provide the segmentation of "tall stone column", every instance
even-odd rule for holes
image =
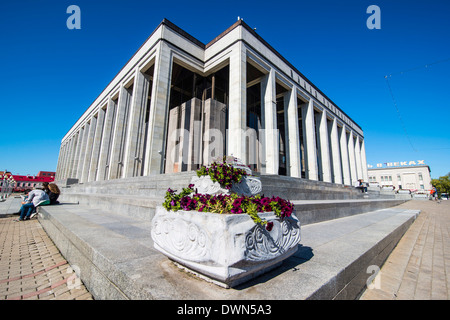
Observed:
[[[355,150],[356,169],[357,173],[357,178],[359,179],[363,179],[362,165],[361,158],[360,144],[360,140],[358,135],[356,135]]]
[[[178,163],[179,148],[179,144],[176,143],[180,138],[179,130],[178,125],[180,114],[180,110],[181,106],[176,106],[170,110],[169,114],[169,118],[167,138],[167,144],[165,158],[165,173],[171,173],[180,171],[181,164]]]
[[[95,181],[96,179],[98,169],[99,165],[99,160],[101,143],[103,138],[103,131],[104,127],[106,110],[100,108],[97,117],[97,123],[95,131],[92,149],[92,153],[90,165],[89,169],[88,180],[86,181]]]
[[[91,121],[90,122],[89,129],[86,141],[85,152],[85,153],[82,170],[80,177],[80,182],[85,182],[87,181],[89,176],[89,172],[92,156],[92,151],[96,128],[97,126],[97,121],[98,121],[97,117],[92,117]]]
[[[369,178],[368,177],[368,172],[366,156],[365,145],[365,141],[366,140],[362,139],[361,144],[361,156],[362,164],[363,176],[363,180],[366,182],[368,182]]]
[[[264,141],[265,141],[264,152],[264,158],[266,166],[265,173],[270,174],[278,174],[279,164],[279,146],[277,126],[277,121],[276,90],[276,81],[274,69],[270,69],[270,73],[266,75],[261,84],[262,94],[261,105],[262,103],[262,119],[265,136]]]
[[[171,81],[172,57],[171,51],[165,42],[159,42],[158,48],[155,59],[154,73],[151,100],[148,129],[147,134],[147,141],[144,168],[144,175],[159,174],[163,172],[163,168],[165,153],[167,128],[168,122],[170,85]]]
[[[72,139],[71,137],[67,139],[66,143],[66,147],[64,161],[62,172],[61,179],[66,179],[68,176],[68,168],[70,164],[70,159],[72,143]]]
[[[109,175],[109,169],[110,157],[111,153],[112,141],[114,134],[115,120],[115,116],[117,108],[116,102],[111,99],[109,99],[105,116],[105,120],[103,134],[100,147],[97,174],[95,180],[103,180],[108,179]]]
[[[323,181],[328,182],[332,182],[331,173],[330,152],[329,147],[328,128],[327,119],[327,115],[325,109],[324,109],[320,116],[319,133],[320,144],[321,160],[321,164]]]
[[[288,96],[289,98],[287,113],[288,134],[289,154],[288,154],[290,169],[290,176],[295,177],[301,177],[301,167],[300,144],[300,138],[298,122],[298,117],[297,93],[297,89],[294,85]]]
[[[59,178],[60,174],[60,172],[62,164],[64,148],[64,144],[61,143],[59,152],[58,157],[57,166],[55,176],[55,180],[57,180]]]
[[[314,103],[312,99],[310,99],[306,107],[302,108],[302,114],[304,132],[306,152],[305,151],[306,157],[306,166],[307,178],[311,180],[318,180],[318,167],[317,162],[316,139],[315,135],[314,112]]]
[[[72,163],[72,159],[74,140],[74,135],[67,140],[69,140],[68,145],[67,154],[65,162],[65,166],[63,175],[63,179],[69,178],[71,173],[70,171],[71,169]]]
[[[121,87],[119,95],[119,99],[117,111],[116,115],[116,119],[112,144],[110,162],[109,179],[114,179],[121,178],[123,173],[124,157],[124,151],[126,150],[127,134],[127,128],[130,102],[131,98],[131,93],[125,87]]]
[[[342,167],[343,179],[343,183],[346,185],[351,185],[350,165],[349,160],[348,145],[347,140],[346,126],[344,125],[341,130],[340,135],[341,158]]]
[[[229,101],[227,142],[227,154],[240,158],[245,163],[247,163],[245,139],[246,123],[247,119],[246,97],[247,93],[246,82],[246,51],[245,46],[241,40],[234,45],[230,58],[229,95]]]
[[[357,176],[356,163],[355,154],[354,135],[352,131],[350,131],[348,138],[348,148],[349,160],[350,168],[351,184],[353,185],[357,180]]]
[[[78,158],[78,162],[76,178],[78,178],[80,183],[82,178],[82,173],[84,166],[85,157],[86,153],[86,147],[89,134],[90,124],[90,122],[87,122],[82,130],[83,134],[80,146],[80,149]]]
[[[78,131],[74,136],[73,151],[72,149],[70,164],[68,175],[68,178],[77,178],[77,168],[78,164],[79,152],[80,147],[82,138],[80,131]]]
[[[341,184],[343,183],[343,180],[341,166],[341,160],[339,142],[339,137],[337,124],[337,120],[335,117],[332,122],[331,133],[330,131],[330,136],[331,142],[330,140],[331,148],[332,160],[334,179],[334,183]]]
[[[63,155],[60,170],[58,177],[58,180],[64,179],[64,177],[66,166],[68,150],[69,146],[68,141],[69,143],[68,139],[65,141],[64,142]]]
[[[194,98],[187,102],[187,106],[189,109],[189,127],[187,128],[189,133],[188,140],[188,148],[183,151],[183,154],[187,151],[187,157],[183,155],[183,159],[187,158],[187,166],[185,170],[190,171],[198,169],[201,162],[202,154],[201,150],[202,148],[202,133],[203,135],[202,126],[202,111],[202,101],[196,98]]]
[[[225,141],[224,136],[226,133],[226,105],[218,101],[211,99],[207,99],[204,103],[203,119],[204,119],[203,145],[202,164],[206,165],[210,164],[215,157],[220,157],[225,155]]]
[[[124,177],[131,177],[140,175],[143,157],[145,130],[145,117],[147,100],[150,81],[149,76],[144,75],[140,70],[136,70],[134,85],[134,89],[132,97],[132,102],[130,107],[130,111],[127,140],[124,158]]]
[[[165,173],[196,170],[201,162],[202,134],[202,101],[196,97],[176,107],[172,108],[169,113],[168,137],[167,142]],[[210,117],[211,113],[205,114],[204,118]],[[209,99],[209,105],[211,105],[211,99]]]
[[[55,176],[55,180],[63,179],[61,177],[61,175],[63,166],[65,151],[65,143],[61,143],[58,160],[56,172]]]

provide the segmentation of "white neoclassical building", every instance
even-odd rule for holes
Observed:
[[[275,174],[349,185],[360,179],[368,180],[363,130],[321,91],[246,24],[240,19],[212,41],[205,45],[167,20],[163,20],[156,29],[89,107],[62,139],[56,175],[57,180],[72,178],[85,182],[193,170],[210,162],[213,157],[233,154],[260,174]]]
[[[426,164],[424,160],[420,160],[416,161],[404,161],[380,163],[375,166],[368,165],[369,184],[374,185],[378,185],[381,187],[393,187],[397,190],[402,189],[414,191],[421,190],[430,191],[432,187],[431,182],[430,167]]]

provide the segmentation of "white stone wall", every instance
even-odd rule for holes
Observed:
[[[371,183],[377,182],[380,187],[387,186],[394,186],[397,191],[401,185],[403,189],[431,190],[431,179],[429,166],[425,165],[423,166],[395,167],[387,168],[368,169],[368,173]]]

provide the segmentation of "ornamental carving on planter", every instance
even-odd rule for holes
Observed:
[[[215,161],[208,168],[204,167],[197,171],[197,177],[193,177],[190,185],[179,193],[174,190],[168,189],[163,206],[156,207],[156,214],[152,221],[152,236],[155,248],[179,264],[217,284],[226,287],[235,286],[280,265],[282,261],[296,252],[300,238],[300,223],[293,213],[294,206],[289,201],[276,197],[261,197],[261,181],[256,177],[251,176],[251,170],[243,165],[239,160],[232,157],[225,157],[219,161]]]

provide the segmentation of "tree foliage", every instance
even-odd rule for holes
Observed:
[[[432,179],[431,182],[432,185],[435,186],[439,194],[444,193],[450,193],[450,173],[447,174],[447,175],[439,177],[439,179]]]

